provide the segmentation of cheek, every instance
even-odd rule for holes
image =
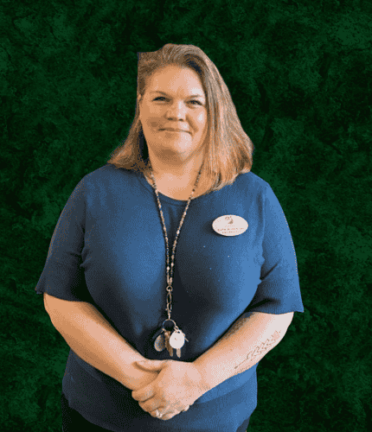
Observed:
[[[195,120],[198,125],[199,129],[203,129],[206,126],[207,122],[207,117],[205,112],[200,112],[195,118]]]
[[[148,118],[148,123],[149,127],[156,129],[158,129],[159,125],[159,121],[158,120],[154,118],[150,118],[149,120]]]

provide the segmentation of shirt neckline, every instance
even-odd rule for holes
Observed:
[[[161,202],[164,201],[174,205],[183,206],[187,203],[188,200],[177,200],[175,199],[162,194],[159,190],[158,192]],[[147,190],[149,192],[154,196],[156,196],[155,191],[152,186],[148,183],[143,173],[139,171],[139,176],[137,176],[139,181]],[[198,200],[202,198],[206,198],[214,192],[209,192],[206,196],[205,194],[191,200],[190,204],[191,206],[191,202]]]

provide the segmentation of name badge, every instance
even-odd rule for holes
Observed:
[[[236,236],[241,234],[245,232],[248,228],[248,222],[243,218],[239,216],[235,215],[224,215],[214,220],[212,224],[213,230],[219,234],[225,236]]]

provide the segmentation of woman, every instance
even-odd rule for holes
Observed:
[[[85,176],[75,188],[60,216],[53,235],[46,263],[36,289],[38,294],[44,293],[44,304],[53,324],[71,347],[62,386],[63,431],[205,431],[242,432],[247,429],[250,417],[257,405],[257,384],[256,371],[259,360],[283,338],[295,311],[304,312],[300,291],[295,252],[289,228],[281,206],[269,184],[251,172],[253,144],[242,128],[228,90],[216,67],[201,49],[194,46],[168,44],[155,53],[140,53],[138,66],[137,101],[135,118],[125,143],[117,148],[106,165]],[[139,360],[154,360],[141,365]]]

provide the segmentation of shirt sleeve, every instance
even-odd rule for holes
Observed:
[[[265,195],[264,215],[265,223],[264,233],[262,246],[264,261],[261,268],[260,281],[256,293],[243,315],[247,315],[252,312],[261,312],[271,314],[283,314],[291,312],[304,312],[300,289],[298,270],[295,250],[290,230],[283,210],[279,202],[270,185],[268,185]]]
[[[85,218],[86,206],[84,184],[84,178],[78,184],[73,191],[60,215],[51,240],[45,265],[35,290],[37,294],[43,294],[44,292],[60,299],[72,301],[82,301],[94,303],[85,283],[84,269],[82,267],[82,250],[84,246]]]

